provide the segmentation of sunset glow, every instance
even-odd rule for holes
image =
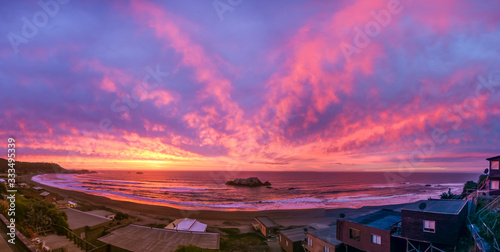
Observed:
[[[0,120],[0,151],[6,154],[6,138],[16,138],[16,157],[18,161],[55,162],[68,169],[203,170],[387,171],[481,171],[486,167],[484,158],[497,155],[500,136],[500,28],[499,3],[491,1],[373,1],[230,1],[221,6],[213,6],[217,1],[199,1],[197,5],[184,1],[82,1],[56,2],[58,7],[9,1],[0,2],[0,27],[4,36],[0,43],[0,109],[2,116]],[[48,13],[46,24],[36,17],[39,12]]]

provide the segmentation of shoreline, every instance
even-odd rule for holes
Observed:
[[[34,184],[63,197],[72,199],[86,203],[95,207],[106,207],[117,210],[126,214],[154,219],[165,218],[193,218],[201,220],[213,225],[232,226],[224,224],[224,222],[239,222],[247,224],[252,222],[255,216],[267,216],[273,219],[278,223],[284,226],[296,226],[305,225],[328,226],[334,224],[341,213],[344,213],[348,217],[364,214],[381,209],[397,209],[409,203],[392,205],[372,206],[364,206],[360,208],[321,208],[299,209],[269,210],[226,210],[222,211],[212,210],[185,210],[167,206],[153,205],[112,199],[102,196],[93,195],[78,191],[67,190],[49,186],[31,180],[32,177],[41,174],[28,174],[20,177],[26,182]]]

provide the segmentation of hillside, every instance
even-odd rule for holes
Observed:
[[[59,165],[54,163],[30,162],[22,162],[16,161],[15,164],[16,174],[19,175],[32,174],[55,173],[88,173],[88,170],[68,170],[63,168]],[[0,173],[7,173],[7,169],[9,169],[8,160],[0,158]]]

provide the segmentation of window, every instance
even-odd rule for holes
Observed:
[[[426,232],[430,232],[434,233],[435,231],[435,221],[425,220],[422,222],[424,223],[424,227],[423,231]]]
[[[490,189],[496,190],[500,189],[500,181],[493,181],[492,179]]]
[[[324,246],[326,247],[324,247],[324,252],[330,252],[330,251],[329,247]]]
[[[307,239],[308,243],[308,246],[312,247],[313,246],[313,242],[311,238],[308,237]]]
[[[286,242],[286,246],[288,246],[288,239]]]
[[[500,161],[491,161],[491,170],[499,170],[500,168],[499,166],[500,162]]]
[[[371,242],[375,244],[379,244],[380,246],[381,242],[381,236],[372,234],[371,237]]]
[[[281,243],[281,235],[279,235],[279,240]]]
[[[349,229],[349,238],[355,240],[360,241],[360,231],[356,229]]]

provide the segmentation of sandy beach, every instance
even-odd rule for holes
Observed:
[[[284,210],[248,211],[226,211],[204,210],[185,210],[164,206],[141,204],[127,201],[113,200],[105,197],[88,194],[81,192],[61,189],[40,184],[31,180],[32,175],[26,175],[21,178],[31,184],[45,188],[47,191],[55,193],[63,197],[77,201],[84,202],[96,207],[106,207],[126,213],[130,215],[137,216],[148,221],[157,220],[161,218],[195,218],[203,221],[209,224],[221,227],[226,226],[237,226],[250,224],[255,216],[268,216],[283,226],[295,226],[310,225],[319,228],[326,227],[335,223],[340,213],[344,213],[348,217],[364,214],[384,208],[387,209],[395,209],[400,208],[405,204],[380,206],[367,206],[360,208],[348,208],[326,209],[322,208],[308,209]]]

